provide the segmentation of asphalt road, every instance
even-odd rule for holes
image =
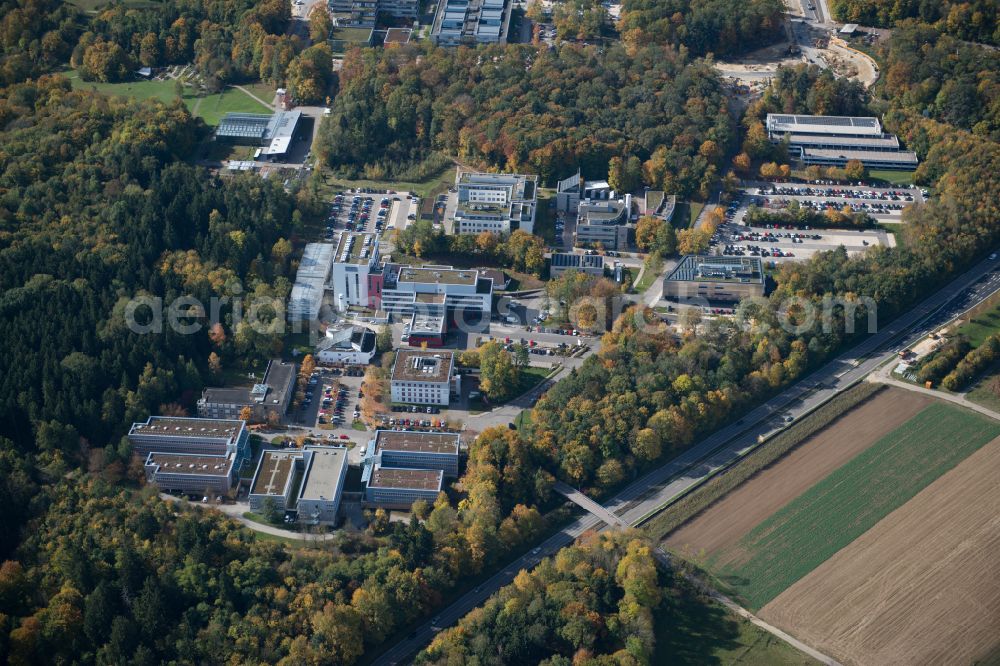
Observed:
[[[981,262],[886,327],[749,413],[741,420],[720,430],[668,463],[635,481],[603,505],[628,523],[635,526],[676,495],[695,484],[713,469],[738,456],[754,443],[759,435],[773,432],[783,427],[784,416],[800,417],[855,383],[917,338],[922,337],[954,316],[988,297],[1000,286],[1000,261],[987,259]],[[401,663],[430,642],[438,631],[453,624],[512,580],[520,569],[531,569],[543,558],[553,554],[586,531],[604,526],[604,521],[588,513],[578,517],[527,554],[515,560],[473,590],[458,598],[430,621],[421,625],[407,638],[391,647],[372,664],[384,666]]]

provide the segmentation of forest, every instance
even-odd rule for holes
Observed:
[[[625,665],[649,663],[655,643],[653,614],[661,603],[668,576],[657,569],[649,544],[641,534],[612,532],[603,534],[589,533],[551,558],[545,559],[531,572],[521,571],[513,582],[459,622],[457,626],[440,634],[416,660],[417,664],[479,663],[484,664],[545,664],[549,666],[567,666],[572,663],[601,663]]]
[[[1,0],[0,5],[0,85],[8,85],[45,72],[67,61],[79,35],[79,13],[74,5],[58,0]]]
[[[972,132],[978,136],[1000,142],[1000,53],[995,49],[965,42],[942,31],[939,27],[907,21],[894,30],[893,37],[881,51],[886,61],[885,85],[896,106]]]
[[[781,0],[624,0],[618,26],[623,42],[631,48],[636,49],[650,43],[682,46],[692,54],[723,56],[737,55],[763,47],[780,40],[784,36],[783,19],[784,6]]]
[[[835,18],[839,21],[857,23],[868,26],[891,27],[906,19],[917,19],[924,23],[931,24],[958,39],[1000,45],[1000,32],[997,21],[1000,16],[1000,5],[994,0],[830,0],[830,6]]]
[[[606,176],[612,157],[646,161],[645,184],[684,196],[706,190],[736,137],[720,82],[707,62],[692,62],[668,46],[648,46],[630,55],[620,44],[604,48],[564,43],[553,51],[518,45],[452,50],[414,45],[384,51],[355,49],[346,55],[340,78],[340,91],[318,135],[317,150],[326,164],[344,175],[384,178],[439,151],[478,166],[539,175],[549,185],[580,167],[589,179]]]

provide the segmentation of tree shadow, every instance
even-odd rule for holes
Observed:
[[[740,648],[742,644],[740,640],[741,632],[739,620],[725,608],[701,595],[682,579],[675,579],[674,588],[665,591],[666,599],[654,613],[656,636],[656,644],[652,664],[689,664],[694,665],[721,664],[719,653]]]

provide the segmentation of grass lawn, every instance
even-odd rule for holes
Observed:
[[[367,43],[371,34],[372,30],[368,28],[354,27],[338,27],[333,30],[332,39],[348,42],[354,42]]]
[[[516,398],[540,384],[552,371],[553,369],[530,366],[521,369],[518,385],[516,389],[512,394],[510,399]],[[482,399],[470,400],[470,411],[480,412],[506,404],[507,401],[498,401],[487,403],[483,402]]]
[[[891,185],[904,185],[908,186],[913,184],[914,171],[885,170],[868,170],[868,180],[877,181]]]
[[[966,336],[969,340],[973,347],[977,347],[988,337],[1000,331],[1000,302],[992,308],[975,316],[970,320],[959,327],[956,333]]]
[[[269,113],[270,109],[265,107],[241,91],[234,88],[227,88],[222,93],[201,98],[195,95],[192,88],[186,86],[183,100],[188,109],[196,116],[203,118],[208,125],[217,125],[226,112]],[[138,99],[156,99],[167,104],[172,103],[176,97],[175,80],[139,80],[117,83],[104,83],[83,81],[75,70],[64,73],[75,89],[92,90],[108,95],[126,96]]]
[[[398,192],[414,192],[425,201],[453,186],[455,182],[456,168],[452,166],[431,177],[419,182],[401,181],[378,181],[363,179],[353,180],[341,178],[331,174],[325,174],[325,184],[331,197],[335,193],[344,191],[350,188],[370,188],[380,190],[394,190]]]
[[[1000,377],[1000,368],[995,367],[992,371],[986,373],[970,388],[966,395],[969,400],[988,408],[1000,412],[1000,397],[991,388],[992,384]]]
[[[659,274],[662,269],[662,262],[659,267],[651,268],[647,266],[643,271],[643,274],[640,280],[633,285],[634,291],[641,293],[651,286]]]
[[[735,615],[719,604],[698,597],[687,582],[678,581],[669,592],[662,606],[654,612],[656,642],[651,662],[655,664],[688,665],[716,664],[721,665],[737,665],[784,666],[815,664],[818,662],[746,620]]]
[[[802,494],[760,524],[730,548],[711,557],[707,566],[753,609],[759,609],[931,483],[1000,433],[1000,424],[984,416],[953,406],[939,403],[930,406]]]
[[[536,218],[533,229],[534,234],[543,238],[547,245],[553,245],[555,242],[555,223],[556,215],[554,191],[550,189],[539,188],[538,193],[538,202],[536,212]]]

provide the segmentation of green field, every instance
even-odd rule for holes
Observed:
[[[993,410],[1000,412],[1000,396],[991,388],[1000,375],[1000,371],[994,367],[994,370],[986,373],[972,386],[966,394],[966,398],[973,402]]]
[[[202,118],[208,125],[216,125],[227,112],[270,113],[269,109],[236,88],[227,88],[220,94],[198,97],[191,87],[186,87],[183,101],[192,114]],[[176,99],[176,89],[174,80],[140,80],[118,83],[108,83],[90,82],[82,80],[77,72],[71,71],[65,74],[75,89],[92,90],[108,95],[124,96],[139,99],[156,99],[168,105]]]
[[[1000,302],[992,308],[973,317],[967,322],[961,325],[957,330],[958,334],[966,336],[973,347],[977,347],[989,336],[1000,332]]]
[[[1000,433],[1000,422],[947,404],[933,404],[805,492],[757,526],[732,547],[711,557],[707,566],[752,609],[759,609],[931,483]]]
[[[721,605],[696,596],[687,583],[678,581],[654,616],[656,640],[652,663],[662,664],[699,666],[703,664],[761,666],[793,666],[814,664],[818,662],[749,622],[731,613]]]
[[[398,192],[413,192],[422,199],[422,204],[432,204],[428,200],[440,193],[446,192],[448,188],[455,185],[456,168],[452,166],[443,170],[439,173],[422,181],[397,181],[358,179],[348,179],[325,173],[324,180],[325,193],[331,196],[335,193],[344,191],[350,188],[370,188],[378,190],[394,190]]]
[[[884,170],[868,170],[868,179],[874,181],[879,181],[891,185],[904,185],[908,186],[913,184],[914,171]]]

